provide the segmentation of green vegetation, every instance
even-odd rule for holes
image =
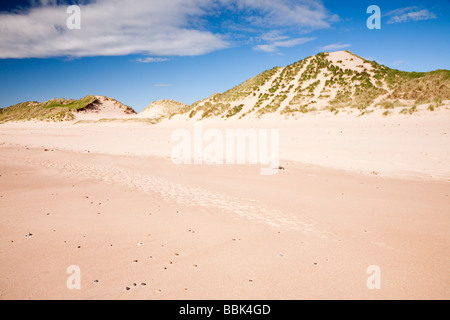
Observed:
[[[288,106],[283,109],[280,113],[280,114],[285,115],[294,115],[297,113],[301,113],[305,114],[305,113],[317,111],[317,108],[313,107],[309,107],[316,102],[312,102],[304,105],[300,105],[295,107]]]
[[[332,107],[337,108],[344,108],[349,106],[352,102],[351,96],[351,92],[350,91],[346,91],[344,92],[338,91],[334,99],[329,102]]]
[[[417,113],[417,108],[418,107],[414,106],[410,108],[405,108],[400,111],[400,114],[409,115],[411,115],[415,113],[416,111]]]
[[[228,102],[232,102],[243,99],[254,93],[256,91],[272,78],[280,68],[278,67],[272,68],[274,69],[267,70],[260,74],[229,90],[221,94],[216,94],[214,97],[214,102],[219,102],[223,103]]]
[[[50,122],[71,121],[75,119],[73,112],[84,108],[96,101],[95,97],[91,95],[79,100],[53,99],[43,103],[31,102],[20,103],[16,105],[3,109],[0,115],[0,123],[11,121],[46,121]]]
[[[235,116],[237,114],[242,111],[242,110],[244,106],[244,104],[240,104],[239,106],[236,106],[228,111],[228,114],[225,116],[228,118]]]
[[[286,100],[288,96],[284,94],[285,95],[278,95],[265,107],[257,111],[258,116],[260,116],[267,113],[272,113],[276,111],[280,108],[282,102]]]
[[[219,116],[230,109],[230,104],[219,103],[213,104],[212,103],[208,101],[202,106],[198,108],[197,107],[197,111],[203,111],[202,119]]]
[[[394,100],[394,101],[388,99],[384,99],[375,105],[375,107],[380,107],[381,109],[385,109],[387,110],[405,106],[403,103],[398,100]]]
[[[98,99],[95,96],[91,95],[86,97],[79,100],[75,100],[55,99],[50,100],[41,104],[43,108],[49,108],[47,109],[58,108],[67,108],[72,111],[75,110],[79,110],[84,108]]]
[[[382,100],[381,102],[377,103],[376,107],[381,107],[383,109],[394,109],[395,107],[395,105],[393,101],[389,100]]]
[[[442,106],[444,100],[450,100],[450,70],[438,70],[431,72],[407,72],[396,70],[362,58],[348,51],[352,56],[350,60],[362,59],[356,69],[346,69],[343,59],[334,64],[328,57],[328,53],[321,53],[294,63],[283,68],[277,67],[264,72],[223,93],[217,93],[206,99],[201,100],[189,106],[168,101],[169,117],[180,113],[192,118],[199,116],[203,119],[214,117],[230,118],[237,115],[241,118],[251,114],[259,116],[281,110],[282,114],[291,114],[311,112],[315,110],[319,99],[321,105],[328,105],[324,109],[336,114],[344,108],[358,109],[361,116],[371,112],[378,107],[385,116],[392,114],[394,109],[399,108],[401,114],[414,114],[418,105],[428,103],[430,112]],[[0,110],[0,123],[12,120],[33,120],[56,121],[73,120],[74,113],[96,102],[94,95],[78,100],[54,99],[44,103],[28,102]],[[252,108],[244,113],[241,111],[250,103],[255,103]],[[289,96],[293,96],[292,100],[284,107]],[[319,76],[324,79],[321,84]]]
[[[420,76],[416,73],[409,75],[395,87],[389,98],[393,99],[415,100],[417,105],[431,102],[436,100],[445,100],[450,99],[450,70],[439,70],[433,72],[425,73]]]
[[[443,103],[442,98],[438,97],[435,97],[430,104],[428,108],[428,110],[433,111],[443,105]]]

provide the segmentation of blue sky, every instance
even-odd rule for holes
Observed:
[[[45,101],[52,98],[80,98],[90,94],[111,96],[141,112],[152,100],[173,99],[189,104],[209,96],[215,92],[222,92],[267,69],[277,66],[284,66],[320,52],[346,50],[396,69],[411,71],[429,71],[437,69],[450,69],[450,4],[449,0],[427,1],[345,0],[341,1],[299,0],[121,0],[72,1],[40,0],[6,1],[0,2],[0,107],[6,107],[24,101]],[[370,15],[366,12],[369,5],[379,5],[382,14],[380,30],[368,30],[366,23]],[[67,12],[68,5],[79,5],[81,16],[80,30],[70,30],[66,23],[71,14]]]

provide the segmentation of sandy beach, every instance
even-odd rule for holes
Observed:
[[[285,169],[272,176],[261,176],[259,165],[176,165],[168,158],[173,145],[170,134],[177,128],[192,129],[193,123],[174,119],[155,125],[137,124],[9,123],[0,125],[0,299],[448,299],[450,295],[449,261],[450,243],[450,182],[449,116],[447,109],[438,114],[386,117],[375,115],[360,117],[345,115],[310,115],[297,120],[247,122],[216,121],[204,122],[204,128],[280,128],[280,165]],[[379,266],[381,273],[381,290],[368,290],[368,266]],[[68,290],[68,266],[78,266],[81,271],[81,290]]]

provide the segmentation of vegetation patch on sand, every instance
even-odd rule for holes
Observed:
[[[86,107],[95,102],[97,99],[94,95],[90,95],[79,100],[54,99],[41,103],[35,101],[33,102],[28,102],[20,103],[4,109],[0,109],[0,123],[11,121],[46,121],[50,122],[71,121],[75,119],[74,113],[73,113]]]

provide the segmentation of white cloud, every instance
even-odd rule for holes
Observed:
[[[317,29],[327,28],[340,18],[328,12],[321,0],[134,0],[99,0],[93,1],[83,0],[78,2],[81,9],[81,30],[69,30],[66,25],[66,21],[70,15],[66,12],[67,6],[56,0],[29,0],[34,6],[26,11],[0,14],[0,58],[115,56],[121,55],[138,54],[150,56],[183,56],[200,55],[230,47],[235,38],[242,37],[238,30],[253,30],[244,32],[246,36],[266,33],[269,38],[268,29],[287,29],[302,33]],[[302,38],[293,39],[280,35],[272,34],[272,38],[263,39],[262,50],[276,50],[280,47],[292,46]],[[216,19],[224,11],[233,13]],[[227,23],[237,17],[234,25]],[[212,24],[216,27],[208,29]]]
[[[107,56],[137,54],[155,55],[159,56],[182,55],[199,55],[228,47],[229,43],[220,36],[209,31],[192,28],[189,22],[205,13],[200,7],[208,1],[204,0],[167,0],[163,1],[153,0],[98,0],[92,3],[81,5],[81,30],[69,30],[66,25],[66,21],[70,15],[66,13],[67,5],[43,4],[22,13],[8,13],[0,15],[0,58],[54,57],[63,56],[83,57],[88,56]]]
[[[390,24],[399,23],[403,23],[413,21],[420,21],[433,19],[437,19],[436,15],[427,9],[421,9],[418,7],[405,7],[388,12],[385,16],[391,17],[390,18],[387,23]]]
[[[249,10],[250,13],[247,18],[248,23],[259,26],[282,27],[294,27],[311,30],[316,29],[326,28],[330,27],[330,23],[338,21],[339,17],[328,12],[321,0],[220,0],[225,3],[235,3],[238,9],[243,10]],[[250,14],[256,11],[259,14]]]
[[[347,48],[351,46],[351,44],[333,43],[335,44],[330,44],[319,48],[320,50],[325,51],[332,51],[341,50]]]
[[[144,63],[156,63],[168,61],[171,59],[165,58],[160,58],[150,57],[147,57],[143,58],[139,58],[135,60],[135,62]]]
[[[298,38],[280,41],[275,41],[268,44],[260,45],[255,46],[254,49],[256,50],[268,52],[277,52],[279,48],[285,48],[292,47],[306,43],[314,40],[317,38],[312,37],[308,38],[304,37],[305,38]]]

